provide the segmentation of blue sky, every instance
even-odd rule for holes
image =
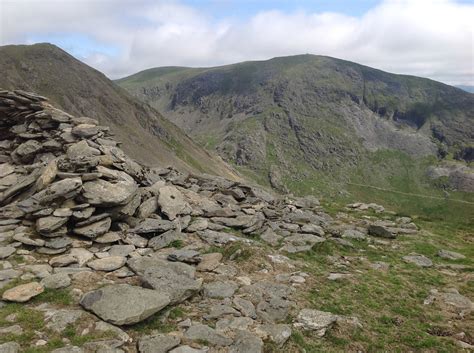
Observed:
[[[307,53],[333,56],[357,62],[392,72],[428,77],[451,84],[474,84],[474,0],[335,0],[329,1],[313,0],[61,0],[0,0],[0,44],[29,44],[39,42],[52,42],[88,64],[102,71],[111,78],[122,77],[150,67],[175,65],[192,66],[214,66],[249,60],[262,60],[277,56]]]

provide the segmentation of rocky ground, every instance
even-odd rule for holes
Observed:
[[[420,274],[420,286],[425,285],[423,275],[433,270],[467,282],[465,271],[471,267],[456,262],[467,262],[463,254],[444,248],[437,249],[436,258],[404,248],[404,239],[416,239],[425,233],[408,217],[398,217],[376,204],[353,203],[336,212],[323,208],[315,197],[276,196],[253,186],[207,175],[182,174],[172,168],[152,169],[140,165],[125,155],[107,128],[90,118],[72,116],[51,106],[44,97],[20,91],[1,91],[0,99],[0,352],[171,352],[175,353],[220,352],[338,351],[337,345],[329,347],[340,334],[362,341],[360,337],[373,331],[371,318],[352,314],[325,300],[331,296],[341,298],[348,294],[358,301],[358,294],[347,290],[351,284],[359,285],[372,276],[407,267]],[[429,293],[416,299],[419,306],[430,307],[454,321],[449,332],[441,332],[456,349],[473,349],[469,328],[472,324],[473,302],[458,290],[432,281]],[[368,344],[344,345],[343,351],[372,351]],[[375,250],[385,253],[387,261],[375,261],[369,253]],[[440,264],[438,260],[455,262],[449,266]],[[396,325],[403,325],[394,317],[388,317]]]

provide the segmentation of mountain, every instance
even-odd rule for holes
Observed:
[[[338,191],[348,183],[377,186],[412,192],[431,183],[426,176],[429,167],[438,168],[446,162],[462,165],[473,159],[474,121],[474,97],[461,90],[432,80],[409,76],[392,74],[354,63],[324,56],[298,55],[210,68],[165,67],[147,70],[119,80],[118,84],[135,96],[156,108],[207,148],[216,151],[226,160],[261,183],[270,184],[278,189],[303,193],[327,188]],[[460,177],[464,181],[460,187],[451,176],[451,188],[465,188],[466,183],[472,186],[472,174],[469,170]]]
[[[456,87],[470,93],[474,93],[474,86],[468,85],[456,85],[458,86],[454,86]]]
[[[141,162],[150,165],[173,165],[182,170],[196,170],[236,178],[235,174],[218,156],[214,156],[198,146],[183,132],[154,109],[132,97],[101,73],[76,59],[56,46],[49,44],[37,44],[33,45],[12,45],[0,47],[0,89],[19,89],[36,92],[50,98],[52,102],[64,110],[76,115],[98,118],[101,124],[110,126],[119,141],[123,143],[125,151],[131,156]]]

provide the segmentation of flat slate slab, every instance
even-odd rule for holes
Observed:
[[[97,315],[101,319],[115,325],[130,325],[141,321],[160,311],[170,303],[170,298],[166,294],[159,290],[152,290],[126,284],[118,284],[107,286],[87,293],[80,299],[80,305]]]

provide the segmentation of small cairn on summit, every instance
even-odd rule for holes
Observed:
[[[163,347],[163,352],[203,352],[203,341],[214,352],[262,352],[265,339],[281,347],[291,335],[291,325],[284,323],[294,310],[295,327],[316,331],[321,337],[332,324],[348,319],[327,313],[299,308],[294,299],[295,289],[305,283],[308,274],[292,270],[296,267],[284,254],[308,251],[316,244],[331,239],[348,243],[350,239],[365,239],[370,223],[346,224],[323,213],[316,198],[277,197],[254,186],[213,176],[181,173],[171,168],[148,168],[130,159],[120,148],[108,127],[100,126],[97,120],[86,117],[74,117],[52,106],[44,96],[18,91],[0,91],[0,265],[0,288],[21,282],[4,292],[1,298],[6,302],[27,302],[47,289],[67,288],[77,300],[72,310],[41,305],[34,308],[45,312],[47,332],[60,332],[71,325],[80,327],[86,332],[111,331],[117,335],[113,339],[90,342],[82,347],[66,346],[73,352],[95,352],[104,347],[117,352],[155,352],[156,346]],[[158,334],[129,337],[128,327],[175,306],[185,304],[187,317],[183,317],[172,334]],[[402,219],[399,224],[377,224],[373,234],[391,238],[399,231],[415,231],[409,219]],[[228,248],[232,244],[250,246],[259,256],[249,258],[245,267],[237,267],[235,260],[244,253],[241,246],[225,259],[218,248]],[[24,257],[24,262],[12,263],[14,255]],[[19,345],[13,342],[9,346],[14,353],[20,350]],[[256,261],[263,268],[247,270]]]

